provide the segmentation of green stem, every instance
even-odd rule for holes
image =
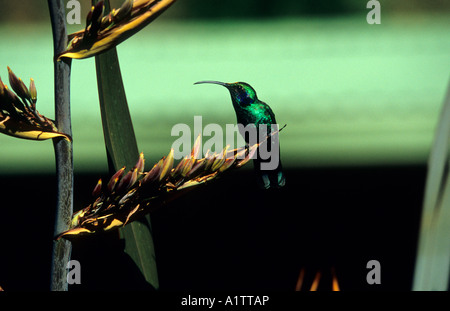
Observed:
[[[54,141],[57,181],[57,204],[55,214],[54,236],[69,229],[73,210],[73,160],[72,143],[62,138],[53,139]],[[59,131],[72,137],[70,107],[70,82],[71,62],[69,58],[64,61],[59,61],[54,63],[55,94],[55,123]],[[70,259],[71,247],[71,243],[65,239],[61,239],[53,242],[53,247],[51,273],[51,290],[56,291],[66,291],[68,287],[66,276],[66,267]],[[64,1],[60,0],[48,0],[48,4],[50,12],[53,36],[54,48],[54,55],[57,55],[66,49],[67,45],[67,34],[65,20],[65,10]]]

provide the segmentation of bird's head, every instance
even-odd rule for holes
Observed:
[[[222,85],[228,89],[231,95],[232,100],[234,104],[243,107],[247,106],[255,102],[257,99],[256,91],[247,83],[243,82],[227,83],[216,81],[200,81],[193,84],[201,84],[205,83]]]

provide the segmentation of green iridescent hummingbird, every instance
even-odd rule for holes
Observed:
[[[266,189],[283,187],[286,183],[282,168],[279,152],[278,133],[271,135],[272,127],[277,124],[273,111],[267,104],[257,98],[256,91],[246,82],[227,83],[216,81],[200,81],[193,84],[201,84],[206,83],[222,85],[227,88],[231,95],[232,103],[236,113],[237,119],[237,123],[241,124],[245,127],[250,124],[254,124],[257,129],[262,125],[267,126],[267,131],[264,135],[268,137],[268,149],[278,147],[278,160],[274,168],[270,169],[264,169],[263,165],[267,164],[267,157],[261,157],[261,150],[253,161],[255,171],[257,175],[257,181],[260,187]],[[248,135],[244,135],[240,132],[247,144],[250,144]],[[257,142],[263,141],[266,137],[259,137],[259,129],[258,132]],[[274,126],[274,131],[277,130]]]

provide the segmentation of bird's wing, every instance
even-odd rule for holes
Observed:
[[[260,123],[265,123],[276,124],[275,114],[273,112],[269,105],[261,101],[261,109],[264,109],[265,112],[264,117],[265,121]]]

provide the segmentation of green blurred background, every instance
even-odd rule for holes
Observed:
[[[179,0],[170,9],[150,25],[118,47],[123,78],[140,150],[144,151],[149,166],[168,152],[175,138],[169,134],[176,123],[193,124],[194,115],[203,115],[203,123],[235,123],[235,118],[228,92],[219,86],[192,84],[198,80],[245,81],[255,87],[261,99],[271,105],[280,124],[288,124],[280,136],[283,163],[288,182],[279,192],[261,192],[256,187],[251,165],[179,200],[168,208],[152,214],[161,288],[178,290],[251,289],[294,289],[300,267],[305,267],[312,278],[319,267],[325,272],[335,266],[343,290],[410,290],[426,172],[426,162],[449,77],[450,59],[450,1],[381,1],[381,25],[368,25],[366,1],[347,0],[295,1],[243,1]],[[3,200],[0,226],[5,263],[0,263],[0,286],[6,289],[47,289],[53,224],[52,208],[56,191],[52,142],[26,141],[0,134],[0,187]],[[26,82],[32,76],[38,88],[38,110],[53,118],[53,49],[46,1],[0,1],[0,75],[7,84],[7,65]],[[75,177],[75,210],[90,204],[90,193],[98,178],[108,174],[99,109],[94,60],[73,60],[71,90],[73,122]],[[137,276],[130,274],[134,270],[116,268],[130,263],[119,247],[111,245],[112,237],[99,235],[74,245],[73,254],[83,265],[83,286],[74,289],[135,288]],[[377,258],[382,264],[382,285],[375,287],[366,283],[366,262]],[[82,24],[70,26],[70,32],[83,28],[90,1],[82,0]],[[17,198],[17,204],[11,205],[9,198]],[[17,241],[28,241],[26,247]],[[117,7],[122,1],[112,1]]]
[[[167,153],[176,137],[171,137],[171,128],[178,123],[193,124],[193,115],[203,115],[203,123],[235,123],[235,117],[227,90],[213,86],[192,86],[195,81],[210,79],[229,82],[246,81],[256,89],[260,98],[272,106],[279,123],[288,125],[280,136],[283,160],[288,167],[352,165],[425,164],[449,76],[450,60],[450,3],[442,1],[409,1],[381,2],[381,25],[369,25],[366,21],[366,1],[285,1],[275,4],[271,1],[178,1],[152,24],[118,47],[124,83],[140,149],[151,163]],[[53,118],[53,76],[51,31],[46,3],[42,1],[0,1],[1,10],[9,14],[0,14],[0,76],[7,82],[7,65],[25,81],[34,77],[38,91],[38,111]],[[73,60],[71,89],[74,145],[74,160],[76,172],[106,171],[107,167],[100,118],[94,60]],[[53,172],[54,158],[51,141],[39,142],[20,140],[1,134],[0,172]],[[70,31],[82,29],[90,1],[80,1],[82,5],[82,24],[70,26]],[[122,1],[112,1],[117,7]]]

